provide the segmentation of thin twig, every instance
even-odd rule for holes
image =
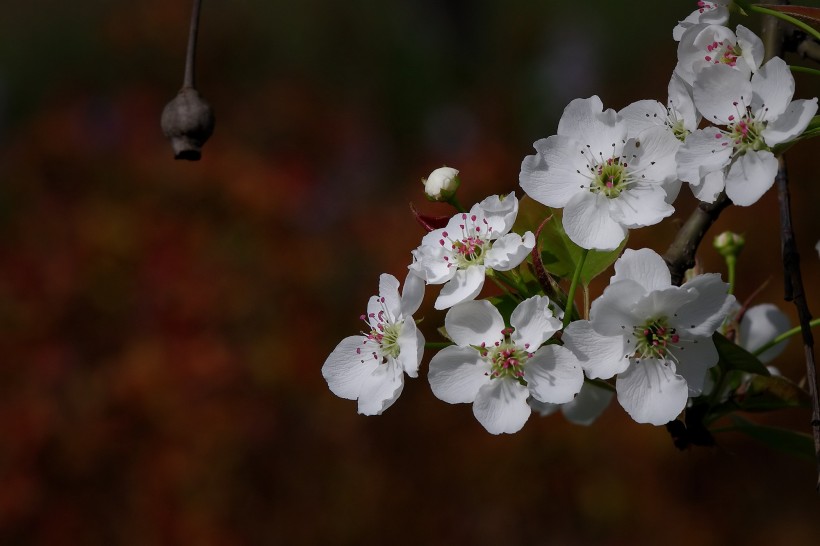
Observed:
[[[812,403],[812,412],[810,424],[814,441],[817,472],[816,490],[820,494],[820,400],[818,400],[818,390],[813,337],[810,325],[812,319],[805,296],[791,214],[787,167],[785,158],[782,154],[778,159],[778,169],[775,182],[777,188],[781,223],[781,247],[784,271],[784,300],[793,302],[797,308],[804,348],[807,384]],[[763,37],[766,60],[783,53],[784,33],[777,19],[765,16],[763,26]],[[785,4],[784,0],[779,0],[777,4]]]
[[[800,267],[799,255],[797,250],[791,218],[789,189],[785,158],[780,156],[776,182],[780,206],[781,226],[781,243],[784,271],[784,300],[792,301],[797,309],[803,342],[806,365],[806,373],[807,385],[812,403],[812,413],[810,423],[814,442],[818,476],[816,488],[820,494],[820,401],[818,397],[818,387],[816,369],[816,363],[814,357],[814,343],[810,325],[812,318],[805,295]]]
[[[677,233],[673,242],[663,257],[670,271],[672,283],[678,287],[682,283],[686,270],[695,266],[695,256],[697,249],[710,226],[716,221],[720,214],[731,202],[723,191],[713,203],[700,203]]]
[[[183,87],[195,88],[195,61],[200,10],[201,6],[201,0],[194,0],[194,3],[190,21],[189,34],[183,83]]]

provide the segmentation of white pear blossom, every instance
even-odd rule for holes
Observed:
[[[361,335],[348,337],[341,341],[328,357],[322,368],[322,374],[332,392],[343,399],[358,400],[358,413],[366,415],[378,415],[391,406],[403,391],[405,373],[411,377],[417,377],[424,346],[424,337],[417,328],[412,316],[420,305],[424,292],[424,282],[411,272],[405,280],[404,288],[400,297],[398,280],[393,275],[381,274],[378,296],[372,296],[368,302],[367,313],[361,317],[366,324],[366,331]]]
[[[520,303],[510,317],[511,328],[507,328],[499,311],[487,300],[465,302],[450,308],[445,318],[445,329],[456,345],[447,347],[435,355],[430,362],[428,377],[433,393],[440,399],[449,403],[472,403],[474,416],[491,434],[514,433],[521,429],[531,413],[527,400],[531,396],[540,402],[567,403],[582,389],[583,373],[575,356],[562,346],[552,344],[541,347],[562,325],[552,314],[547,296],[534,296]]]
[[[473,206],[468,213],[459,213],[452,217],[445,228],[434,230],[425,235],[420,246],[413,253],[414,262],[408,267],[429,284],[444,284],[434,305],[436,309],[446,309],[458,303],[474,299],[481,291],[488,271],[508,271],[519,265],[536,245],[534,235],[529,230],[522,236],[510,231],[518,212],[518,201],[514,193],[503,197],[493,195]]]
[[[446,166],[435,169],[427,178],[423,180],[425,193],[428,199],[435,201],[442,201],[447,199],[453,195],[458,188],[460,183],[458,176],[459,170]]]
[[[717,274],[698,275],[680,287],[672,285],[669,271],[663,259],[651,249],[628,250],[615,262],[615,274],[601,296],[591,306],[590,319],[572,322],[565,330],[562,338],[566,347],[576,353],[588,377],[606,379],[617,375],[616,392],[618,401],[636,422],[660,425],[672,420],[684,409],[689,396],[700,395],[708,370],[718,362],[718,354],[711,337],[729,313],[734,297],[728,294],[728,284],[722,282]]]
[[[736,334],[735,342],[749,352],[753,352],[791,328],[790,320],[775,304],[765,303],[750,307],[742,315]],[[768,363],[781,354],[784,350],[789,340],[785,340],[757,355],[761,362]]]
[[[678,147],[678,140],[662,126],[646,129],[639,137],[629,138],[627,121],[612,109],[605,110],[597,95],[587,99],[575,99],[567,106],[559,122],[557,134],[533,143],[537,153],[525,158],[521,165],[520,184],[530,197],[550,207],[564,208],[562,220],[564,229],[571,240],[583,248],[603,250],[614,249],[625,239],[628,229],[656,224],[675,211],[666,201],[665,185],[675,182],[676,176],[675,151]]]
[[[712,24],[697,24],[688,28],[683,34],[678,45],[678,63],[673,71],[688,84],[692,85],[701,70],[706,67],[720,65],[729,67],[747,75],[757,71],[764,59],[764,48],[761,39],[746,27],[738,25],[736,34],[725,26]]]
[[[661,128],[668,132],[677,139],[675,152],[690,133],[696,130],[701,118],[695,107],[689,86],[677,75],[673,74],[668,85],[668,98],[666,106],[655,100],[640,100],[627,106],[618,113],[625,120],[628,129],[627,134],[628,138],[637,138],[642,136],[647,129]],[[677,197],[681,184],[679,179],[675,176],[664,184],[664,188],[667,194],[666,201],[671,204]]]
[[[529,406],[543,417],[560,410],[566,419],[573,424],[589,426],[598,418],[609,405],[615,394],[610,390],[595,385],[589,382],[585,382],[577,396],[569,402],[562,404],[555,404],[537,401],[533,397],[528,400]]]
[[[749,78],[745,73],[723,65],[710,66],[701,70],[695,83],[693,95],[696,106],[706,119],[725,128],[710,127],[691,133],[676,155],[679,178],[690,183],[697,198],[712,203],[724,188],[728,196],[736,205],[747,206],[756,202],[773,184],[777,169],[777,160],[771,150],[773,146],[789,141],[801,134],[817,111],[817,99],[792,101],[794,90],[794,80],[786,63],[780,57],[774,57]]]
[[[684,32],[689,28],[697,24],[701,24],[724,25],[729,19],[729,13],[728,6],[732,0],[716,0],[710,1],[698,0],[697,4],[698,8],[691,13],[673,29],[673,40],[680,41]]]

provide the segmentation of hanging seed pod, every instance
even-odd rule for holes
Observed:
[[[201,96],[195,87],[195,57],[201,0],[194,0],[190,24],[183,85],[176,97],[169,102],[163,110],[161,118],[161,127],[165,135],[171,142],[175,159],[198,161],[201,157],[201,148],[213,132],[215,120],[212,108]]]
[[[191,87],[183,87],[176,96],[164,108],[161,118],[161,126],[164,134],[171,142],[175,159],[181,159],[195,161],[201,159],[201,148],[213,132],[215,121],[212,107],[201,96],[197,90]]]

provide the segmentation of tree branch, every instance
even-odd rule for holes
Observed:
[[[695,254],[706,232],[717,219],[722,211],[732,202],[723,191],[713,203],[700,203],[677,233],[673,242],[663,257],[670,271],[672,283],[678,287],[682,283],[686,270],[695,266]]]
[[[812,411],[810,423],[814,443],[817,474],[816,490],[820,494],[820,405],[814,356],[814,344],[810,324],[812,318],[806,301],[791,215],[787,168],[785,156],[781,155],[778,159],[778,170],[775,179],[778,195],[781,225],[781,247],[784,271],[784,300],[793,302],[797,309],[802,334],[806,367],[807,386],[812,403]],[[784,46],[784,32],[778,20],[773,17],[764,17],[762,38],[764,42],[766,60],[782,54]],[[785,0],[779,0],[777,4],[785,4]]]

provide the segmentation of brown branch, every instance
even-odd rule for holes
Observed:
[[[686,270],[694,267],[696,251],[707,231],[727,206],[732,202],[723,191],[713,203],[700,203],[677,233],[673,242],[663,257],[670,271],[673,285],[679,286],[683,281]]]
[[[797,309],[803,342],[806,365],[806,373],[807,385],[812,403],[812,412],[810,424],[814,442],[818,476],[816,488],[820,494],[820,401],[818,397],[818,387],[816,369],[816,363],[814,357],[814,343],[810,325],[812,318],[805,295],[800,267],[799,254],[797,250],[791,218],[790,203],[790,196],[785,158],[781,156],[779,160],[779,167],[775,181],[777,188],[780,206],[781,226],[781,247],[783,259],[784,275],[784,300],[792,301]]]
[[[812,411],[810,423],[814,443],[817,474],[816,490],[820,494],[820,405],[814,356],[814,344],[810,324],[812,318],[805,296],[799,259],[792,222],[787,168],[785,156],[781,155],[778,159],[778,169],[775,182],[777,188],[781,223],[781,245],[784,273],[784,300],[793,302],[797,309],[803,342],[806,365],[807,384],[812,403]],[[762,39],[764,43],[766,60],[783,53],[784,32],[777,19],[768,16],[764,18]],[[788,3],[783,0],[778,0],[778,4]]]

